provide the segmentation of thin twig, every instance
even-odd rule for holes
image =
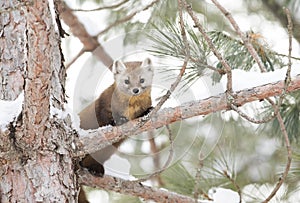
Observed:
[[[152,129],[148,131],[148,135],[150,146],[151,152],[153,155],[153,162],[155,170],[158,170],[160,167],[160,157],[159,150],[155,141],[154,132],[154,130]],[[156,179],[159,186],[163,186],[164,184],[162,180],[161,176],[157,176]]]
[[[248,50],[249,52],[257,63],[261,71],[262,72],[266,72],[266,69],[261,59],[251,43],[250,44],[249,40],[244,33],[243,33],[238,25],[232,16],[230,12],[225,9],[217,0],[211,0],[216,6],[224,15],[229,21],[234,28],[236,32],[241,38],[244,44]]]
[[[232,110],[236,111],[239,115],[250,122],[257,124],[261,124],[269,122],[275,118],[277,113],[275,112],[271,115],[262,119],[259,120],[251,117],[241,111],[237,106],[232,103],[230,105]]]
[[[265,199],[265,203],[269,202],[276,194],[277,192],[280,188],[284,181],[285,181],[290,169],[292,158],[292,152],[289,139],[284,122],[280,113],[278,111],[277,115],[277,119],[279,123],[280,127],[281,130],[284,137],[287,150],[287,161],[286,165],[285,170],[282,175],[279,179],[275,187],[269,196]],[[291,77],[290,75],[292,63],[291,61],[292,45],[292,39],[293,25],[292,23],[290,11],[286,8],[284,10],[287,16],[288,22],[288,29],[289,41],[288,60],[289,60],[288,65],[288,69],[286,75],[283,92],[282,96],[280,98],[281,102],[283,99],[283,95],[285,95],[287,89],[291,81]]]
[[[73,56],[73,59],[69,62],[67,62],[69,63],[65,65],[66,69],[67,69],[81,56],[87,51],[83,48],[83,50],[82,48],[74,58]]]
[[[291,13],[290,13],[289,9],[285,8],[284,10],[285,10],[287,16],[288,22],[288,29],[289,41],[288,58],[288,69],[286,73],[285,85],[284,89],[284,93],[285,93],[288,86],[291,80],[291,69],[292,63],[291,59],[292,49],[292,37],[293,29],[293,25],[291,17]]]
[[[196,174],[195,177],[194,193],[194,197],[195,203],[198,203],[199,193],[200,188],[199,187],[200,183],[199,185],[201,178],[201,170],[203,167],[203,160],[200,154],[199,161]]]
[[[100,7],[93,9],[72,9],[72,11],[87,12],[99,11],[107,9],[114,9],[119,7],[129,1],[130,0],[125,0],[123,1],[122,1],[116,4],[107,6]]]
[[[231,68],[227,61],[223,58],[221,54],[214,45],[212,41],[199,21],[199,20],[194,13],[194,12],[192,9],[191,5],[190,5],[184,0],[184,5],[188,13],[192,19],[195,24],[195,27],[197,27],[199,31],[203,36],[209,47],[214,54],[221,63],[222,65],[225,69],[227,77],[227,92],[230,94],[232,91],[232,73]]]
[[[237,192],[239,195],[239,203],[242,203],[242,192],[239,186],[235,180],[235,179],[231,177],[227,171],[228,170],[224,170],[223,173],[223,174],[233,185],[237,191]]]
[[[279,97],[277,105],[275,105],[275,104],[271,99],[267,98],[267,101],[273,106],[274,110],[274,115],[276,115],[279,113],[279,109],[281,105],[282,104],[287,92],[286,92],[289,85],[291,81],[291,74],[292,60],[291,62],[292,55],[291,57],[292,51],[292,43],[293,27],[291,17],[291,15],[288,9],[285,9],[286,14],[288,19],[288,31],[289,39],[288,58],[288,66],[285,79],[284,85],[282,93]]]
[[[265,199],[263,203],[266,203],[270,201],[276,194],[278,190],[279,190],[283,183],[286,179],[290,169],[292,158],[292,152],[288,135],[285,127],[284,122],[280,113],[277,114],[277,119],[279,123],[280,127],[281,130],[284,137],[287,150],[287,160],[288,158],[285,169],[283,173],[279,179],[275,187],[269,196]]]
[[[194,195],[194,202],[197,203],[199,202],[198,199],[201,192],[201,195],[205,198],[210,201],[213,201],[213,199],[209,197],[210,196],[201,189],[200,188],[201,175],[201,171],[204,165],[203,162],[204,161],[202,156],[200,153],[199,157],[199,161],[196,174],[195,177]]]
[[[132,181],[133,183],[138,182],[143,182],[148,180],[154,177],[155,177],[160,174],[167,169],[171,162],[173,158],[174,152],[173,141],[173,137],[172,132],[169,126],[170,125],[166,125],[167,131],[168,131],[170,147],[169,151],[169,155],[167,160],[162,168],[147,176],[143,178],[141,178],[137,180]]]
[[[213,66],[207,64],[203,64],[203,67],[207,68],[219,73],[221,75],[226,74],[226,70],[225,72],[224,69],[217,68]],[[190,56],[190,60],[195,63],[199,62],[201,60],[191,57]]]
[[[283,57],[290,57],[288,55],[275,52],[274,51],[274,55],[275,55]],[[300,57],[291,56],[291,59],[298,60],[300,60]]]
[[[103,30],[99,32],[99,33],[95,35],[98,36],[102,35],[107,32],[112,28],[122,23],[126,22],[130,20],[137,14],[148,9],[154,5],[155,4],[159,2],[159,0],[155,0],[153,1],[149,4],[143,8],[132,13],[128,15],[123,18],[116,21],[112,24],[107,27]]]

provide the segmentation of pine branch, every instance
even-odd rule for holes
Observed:
[[[143,198],[145,200],[152,200],[156,202],[172,202],[177,203],[175,202],[185,203],[194,202],[193,198],[181,195],[170,191],[162,190],[147,186],[145,186],[137,182],[133,182],[110,176],[106,175],[102,178],[93,176],[93,175],[86,171],[81,170],[77,172],[79,178],[78,179],[79,183],[84,185],[88,185],[92,187],[97,187],[102,189],[130,195]]]
[[[123,125],[114,127],[110,126],[91,131],[87,134],[82,134],[76,142],[77,149],[76,156],[80,156],[97,151],[130,135],[135,135],[150,129],[155,129],[174,122],[201,115],[207,115],[214,112],[225,110],[230,110],[230,103],[233,103],[237,106],[241,106],[247,103],[255,101],[259,101],[269,97],[277,96],[282,94],[285,83],[284,81],[279,81],[277,82],[267,84],[249,89],[233,92],[233,101],[228,102],[226,93],[224,93],[205,99],[197,101],[192,101],[173,108],[166,108],[162,109],[155,114],[153,114],[151,118],[143,117],[128,122]],[[290,83],[285,93],[289,93],[300,89],[300,75],[297,75]],[[146,118],[148,121],[140,127],[136,128],[141,123],[145,120]],[[137,129],[134,131],[131,129]]]
[[[199,20],[196,15],[192,9],[191,5],[190,5],[185,1],[184,0],[184,5],[188,13],[192,19],[195,24],[195,27],[197,27],[199,31],[203,36],[209,47],[214,54],[224,67],[227,77],[227,90],[229,94],[232,92],[232,73],[231,68],[226,59],[224,59],[220,52],[217,49],[210,38],[205,30],[201,24]]]
[[[261,71],[262,72],[266,72],[266,69],[261,59],[251,43],[250,43],[248,38],[246,36],[241,30],[234,18],[232,17],[231,13],[224,8],[217,0],[211,0],[215,5],[224,15],[229,21],[235,30],[236,32],[241,38],[245,46],[253,57],[257,63]]]

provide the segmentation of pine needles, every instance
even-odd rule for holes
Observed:
[[[210,74],[214,82],[219,82],[221,76],[225,73],[221,63],[214,58],[212,52],[209,48],[206,42],[201,35],[196,34],[192,28],[187,28],[187,35],[190,48],[190,53],[191,59],[187,68],[187,72],[184,77],[185,84],[192,84],[203,75]],[[239,69],[247,71],[255,71],[257,67],[255,61],[244,45],[240,40],[234,38],[223,32],[217,31],[211,31],[207,33],[216,47],[232,68],[233,69]],[[173,23],[168,21],[164,29],[160,29],[154,25],[155,32],[148,35],[148,38],[153,42],[152,47],[148,51],[157,56],[164,58],[170,57],[174,60],[184,61],[183,60],[185,56],[184,51],[185,51],[183,42],[181,38],[179,28]],[[280,55],[268,48],[261,35],[249,32],[248,37],[257,51],[268,72],[276,69],[284,67],[283,56]],[[165,67],[169,71],[171,67]]]

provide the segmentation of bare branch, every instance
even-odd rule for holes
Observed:
[[[77,142],[77,156],[79,156],[97,151],[130,135],[134,135],[152,129],[159,128],[167,124],[193,117],[201,115],[205,115],[222,110],[230,110],[231,108],[227,101],[227,94],[223,93],[209,98],[198,101],[192,101],[173,108],[166,108],[161,110],[155,114],[152,115],[151,119],[143,117],[130,121],[120,126],[112,127],[112,126],[90,131],[88,135],[82,135]],[[237,106],[241,106],[248,102],[259,101],[269,97],[277,96],[283,93],[284,81],[278,81],[278,82],[267,84],[253,88],[234,92],[235,103]],[[290,83],[287,89],[287,93],[295,91],[300,89],[300,75],[297,75]],[[146,118],[147,122],[135,131],[131,130]]]
[[[155,169],[155,170],[159,170],[160,168],[160,157],[159,150],[155,141],[154,134],[154,130],[150,130],[146,133],[148,133],[148,137],[150,145],[150,148],[153,155],[153,162]],[[162,180],[161,176],[157,176],[156,179],[157,181],[159,186],[162,186],[164,184]]]
[[[81,42],[82,42],[83,46],[83,48],[77,56],[84,50],[84,52],[91,51],[102,63],[108,67],[113,63],[113,60],[98,41],[96,37],[91,36],[86,30],[84,26],[73,13],[73,12],[64,1],[57,1],[58,9],[57,7],[60,16],[63,20],[70,28],[74,36],[78,37]],[[76,57],[73,59],[77,59]],[[96,50],[98,51],[93,51]]]
[[[232,103],[230,105],[232,109],[233,110],[237,112],[241,117],[249,121],[250,122],[257,124],[260,124],[269,122],[275,118],[277,113],[276,112],[269,116],[262,119],[258,120],[254,118],[252,118],[246,114],[241,111],[237,106]],[[274,105],[276,104],[272,102],[271,104],[275,104]]]
[[[83,49],[81,49],[79,53],[67,64],[65,66],[67,70],[80,56],[82,56],[85,52],[85,50]]]
[[[285,57],[290,57],[288,55],[280,53],[275,53],[277,52],[273,53],[278,56]],[[291,59],[300,60],[300,57],[291,56]]]
[[[72,9],[72,11],[88,12],[97,11],[99,11],[107,9],[114,9],[119,7],[129,1],[130,0],[124,0],[118,3],[113,5],[100,7],[93,9]]]
[[[288,22],[288,27],[287,25],[288,29],[289,40],[288,57],[288,68],[286,74],[285,85],[285,89],[284,87],[285,91],[288,86],[291,79],[291,69],[292,63],[291,59],[292,51],[292,39],[293,29],[293,25],[290,11],[286,8],[284,9],[287,16]]]
[[[159,0],[155,0],[153,1],[149,4],[143,8],[132,13],[128,15],[123,18],[118,20],[104,29],[105,30],[100,31],[96,36],[99,36],[107,32],[112,28],[122,23],[126,22],[130,20],[137,14],[150,8],[155,4],[159,2]]]
[[[292,152],[288,135],[285,127],[284,122],[279,112],[277,115],[277,119],[279,123],[280,127],[281,130],[284,137],[285,142],[287,150],[287,161],[285,169],[283,173],[279,179],[275,187],[269,196],[265,199],[264,203],[266,203],[270,201],[276,194],[278,190],[279,190],[283,183],[286,179],[290,169],[292,158]]]
[[[183,203],[187,203],[194,202],[192,198],[175,193],[170,191],[157,189],[149,186],[145,186],[140,183],[129,181],[114,177],[106,175],[102,178],[93,176],[93,175],[86,171],[81,170],[77,172],[78,176],[78,180],[80,184],[88,185],[92,187],[96,187],[115,192],[143,198],[145,200],[152,200],[156,202],[166,202]]]
[[[196,174],[195,177],[194,195],[194,202],[196,203],[200,202],[198,201],[199,195],[200,192],[202,196],[208,200],[213,201],[213,199],[206,193],[200,188],[200,183],[199,185],[201,178],[201,171],[204,165],[203,162],[204,160],[202,155],[200,153],[199,157],[199,161]]]

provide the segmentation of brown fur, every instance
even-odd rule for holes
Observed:
[[[79,115],[80,119],[80,127],[83,129],[96,129],[99,127],[109,125],[120,125],[126,122],[126,121],[134,119],[144,115],[150,111],[152,103],[151,100],[151,86],[146,88],[141,94],[137,95],[132,95],[126,94],[118,89],[118,85],[116,80],[112,85],[105,90],[94,102],[81,111]],[[124,140],[122,140],[117,143],[114,143],[113,146],[108,146],[101,150],[94,153],[83,158],[80,164],[82,167],[86,168],[93,174],[97,176],[103,176],[104,172],[103,164],[115,151]],[[125,62],[126,70],[134,75],[137,69],[141,69],[142,62]],[[83,197],[83,191],[81,191],[79,198],[79,202],[87,202],[85,197]],[[153,73],[152,69],[150,73]]]
[[[79,115],[81,121],[79,126],[83,129],[96,129],[101,126],[110,125],[122,124],[119,117],[126,118],[127,120],[131,120],[141,116],[151,107],[151,88],[148,89],[143,93],[137,96],[127,95],[118,90],[116,82],[115,82],[103,92],[98,99],[81,111]],[[133,71],[141,66],[141,62],[126,62],[126,67],[128,71]]]

